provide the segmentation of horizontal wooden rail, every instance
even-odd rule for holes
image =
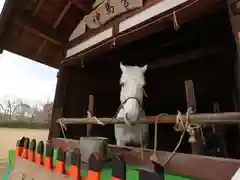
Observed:
[[[236,124],[240,123],[240,112],[226,112],[222,113],[206,113],[194,114],[190,114],[188,118],[189,122],[193,124]],[[100,121],[104,124],[123,124],[125,123],[121,120],[123,119],[102,118],[98,118],[97,117],[98,121],[94,118],[60,118],[56,121],[59,123],[68,124],[99,124],[98,120],[99,121]],[[158,116],[147,116],[144,118],[139,118],[141,119],[137,122],[140,122],[144,124],[151,124],[155,123],[156,119],[158,124],[175,124],[177,115],[160,115]],[[183,121],[184,121],[188,120],[186,115],[182,115]]]

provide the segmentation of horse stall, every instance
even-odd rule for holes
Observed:
[[[70,41],[69,48],[66,53],[66,59],[62,61],[62,68],[59,73],[59,81],[56,93],[55,108],[49,138],[58,137],[64,137],[74,139],[78,139],[83,136],[96,136],[107,137],[110,144],[116,144],[111,117],[117,112],[120,104],[120,79],[121,75],[120,62],[129,66],[143,66],[147,64],[148,68],[145,75],[146,83],[145,89],[147,96],[142,104],[147,116],[155,116],[162,113],[175,114],[179,111],[185,113],[190,106],[194,113],[213,113],[238,111],[238,92],[236,71],[234,67],[237,61],[238,51],[229,15],[228,4],[222,1],[192,1],[180,2],[172,7],[160,13],[160,9],[167,6],[164,1],[155,3],[148,7],[148,3],[138,10],[119,16],[102,27],[84,32],[79,36],[71,34],[76,37]],[[201,120],[209,124],[202,128],[202,132],[195,132],[196,143],[189,143],[189,136],[185,135],[177,152],[231,158],[239,158],[240,147],[238,143],[240,139],[238,126],[236,122],[232,124],[228,121],[229,125],[221,125],[220,118],[210,122],[206,116]],[[150,134],[148,148],[160,150],[160,159],[162,163],[167,156],[162,150],[172,152],[178,144],[181,133],[174,130],[175,118],[169,119],[160,117],[157,136],[157,147],[154,147],[154,124],[150,125]],[[187,166],[185,162],[196,156],[186,155],[181,160],[175,154],[171,164],[166,166],[169,171],[186,174],[190,174],[196,177],[211,179],[226,179],[219,169],[220,174],[214,177],[207,173],[200,170],[200,166],[208,166],[207,161],[203,164],[198,160],[194,160],[195,167],[189,162]],[[102,126],[87,118],[87,111],[91,112],[91,115],[99,119],[105,120],[106,125]],[[61,128],[55,121],[62,117],[67,130],[63,135]],[[128,1],[130,8],[138,1]],[[158,13],[154,12],[154,8],[159,9]],[[86,28],[92,25],[86,23]],[[155,117],[149,118],[154,122]],[[196,174],[189,173],[190,169]],[[88,125],[82,123],[93,123]],[[115,150],[118,147],[111,147]],[[185,170],[179,167],[184,166]],[[219,125],[210,125],[215,123]]]
[[[20,171],[28,178],[41,179],[52,177],[62,179],[80,179],[79,171],[81,166],[81,175],[93,180],[108,179],[166,179],[195,179],[218,180],[239,179],[240,135],[239,122],[240,116],[238,112],[240,107],[239,66],[239,16],[238,1],[208,0],[109,0],[103,1],[99,0],[94,2],[82,19],[75,19],[75,26],[68,29],[68,42],[63,45],[64,57],[60,52],[56,58],[62,58],[58,65],[59,71],[48,143],[39,142],[37,146],[35,141],[24,138],[18,141],[16,150],[11,151],[11,170],[9,174],[9,179],[15,179]],[[122,66],[127,67],[148,67],[144,74],[146,83],[142,90],[145,95],[141,104],[147,116],[139,119],[140,123],[149,124],[149,134],[147,147],[117,146],[114,134],[114,124],[124,123],[121,118],[117,119],[115,114],[124,102],[120,102]],[[53,27],[63,26],[60,21],[68,22],[64,16],[71,18],[78,13],[68,15],[67,11],[74,11],[71,7],[74,1],[69,1],[62,11]],[[38,48],[37,55],[27,57],[45,57],[40,55],[48,41],[57,44],[55,39],[46,38],[43,32],[40,36],[45,38],[44,43]],[[82,164],[78,158],[79,154],[90,165]],[[91,150],[86,149],[93,141],[97,144]],[[108,173],[108,166],[112,167],[111,176],[103,175]],[[28,171],[35,172],[36,168],[39,173],[28,175]],[[40,2],[33,13],[40,10]],[[137,170],[138,176],[131,176]],[[78,7],[82,4],[74,2]],[[6,49],[11,47],[4,44]],[[64,176],[59,176],[56,171]]]

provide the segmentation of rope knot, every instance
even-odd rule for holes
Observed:
[[[63,117],[59,119],[59,124],[64,138],[66,139],[66,136],[65,131],[67,131],[67,127],[66,126],[63,122],[64,118]]]
[[[104,123],[96,118],[96,116],[91,116],[93,115],[89,112],[91,111],[87,111],[87,118],[92,119],[94,119],[97,123],[98,124],[102,125],[102,126],[106,125]]]
[[[186,115],[186,120],[184,121],[182,113],[179,110],[176,118],[176,124],[174,126],[175,131],[185,133],[183,132],[187,132],[189,135],[190,136],[188,142],[191,143],[195,143],[196,141],[195,135],[195,131],[199,129],[200,127],[201,126],[197,124],[193,124],[189,123],[189,114],[193,113],[192,107],[191,107],[187,110]]]

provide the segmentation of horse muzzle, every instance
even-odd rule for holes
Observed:
[[[130,126],[131,126],[135,125],[139,118],[139,116],[135,114],[133,114],[125,113],[124,119],[126,124]]]

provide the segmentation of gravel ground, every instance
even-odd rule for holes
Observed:
[[[38,141],[43,140],[43,141],[47,140],[48,136],[48,130],[42,130],[24,129],[6,128],[0,128],[0,170],[0,180],[2,180],[4,172],[7,166],[8,156],[8,150],[10,149],[14,149],[17,141],[18,140],[23,136],[28,137],[31,139],[35,138]]]

